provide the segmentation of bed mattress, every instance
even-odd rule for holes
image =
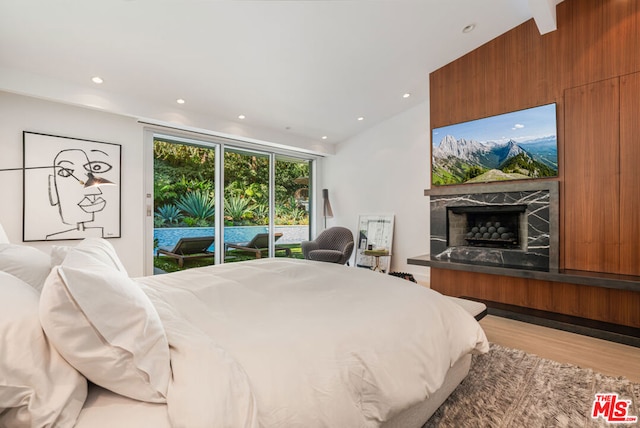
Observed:
[[[278,258],[257,260],[189,270],[167,275],[139,278],[138,282],[158,311],[169,341],[174,379],[169,385],[168,410],[171,421],[184,421],[183,427],[206,426],[222,414],[228,415],[227,426],[301,427],[322,426],[376,427],[431,395],[442,386],[448,370],[465,354],[488,350],[486,338],[479,324],[465,310],[437,292],[408,281],[362,269],[312,261]]]
[[[142,428],[146,427],[161,428],[172,428],[167,411],[167,405],[142,402],[119,395],[95,385],[90,385],[88,397],[78,419],[76,428]],[[380,428],[420,428],[455,389],[468,373],[472,356],[468,354],[460,359],[448,372],[442,386],[427,399],[401,412],[389,421],[382,424]]]

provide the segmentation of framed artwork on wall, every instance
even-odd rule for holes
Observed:
[[[364,214],[359,216],[358,220],[356,250],[355,261],[355,267],[367,268],[385,273],[389,273],[392,252],[392,248],[394,221],[394,214]]]
[[[23,135],[24,161],[23,178],[23,241],[45,241],[83,239],[87,237],[117,238],[121,236],[121,145],[117,144],[37,133],[24,131]]]

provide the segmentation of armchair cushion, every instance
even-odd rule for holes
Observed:
[[[301,248],[303,255],[305,259],[310,259],[308,254],[312,251],[320,249],[319,248],[319,244],[315,241],[302,241],[301,244]]]
[[[332,227],[321,232],[314,241],[303,241],[301,244],[303,254],[305,259],[343,264],[347,263],[353,251],[354,245],[353,233],[348,228],[342,227]]]
[[[320,249],[316,250],[308,252],[308,259],[311,260],[328,262],[335,263],[339,263],[343,255],[342,251],[335,250],[331,250]]]

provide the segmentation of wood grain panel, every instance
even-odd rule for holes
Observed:
[[[457,296],[464,296],[547,311],[633,327],[640,327],[640,292],[544,281],[529,279],[505,277],[495,275],[431,268],[431,288],[446,295]],[[520,303],[527,302],[526,306]]]
[[[620,126],[620,235],[620,274],[640,275],[640,139],[640,73],[621,77]]]
[[[618,292],[612,293],[614,292],[609,293],[608,300],[609,306],[606,318],[612,323],[637,327],[639,322],[638,320],[640,316],[640,292],[627,291],[621,290],[615,290]]]
[[[467,121],[553,102],[562,97],[562,91],[556,79],[549,76],[558,76],[560,64],[557,60],[561,46],[554,34],[540,36],[534,21],[530,20],[502,36],[491,41],[474,51],[430,74],[431,128]]]
[[[640,56],[633,54],[638,52],[638,1],[602,0],[591,0],[587,1],[565,1],[559,9],[558,31],[562,34],[563,54],[560,59],[563,63],[564,87],[574,87],[631,73],[640,69]]]
[[[468,67],[463,68],[457,67],[452,68],[451,72],[442,74],[439,79],[430,74],[430,91],[436,91],[440,93],[440,97],[430,97],[430,112],[436,112],[441,118],[441,123],[449,124],[471,120],[486,115],[486,106],[487,98],[483,92],[477,91],[469,91],[466,85],[467,80],[485,83],[487,74],[486,67],[489,62],[478,60],[468,61]]]
[[[564,222],[561,240],[563,244],[565,268],[569,269],[617,273],[619,268],[620,217],[619,182],[619,87],[617,78],[567,90],[564,97],[565,113],[564,190],[561,200],[561,210]]]
[[[557,101],[565,89],[640,71],[640,1],[602,0],[565,0],[557,6],[558,30],[544,35],[539,35],[534,20],[530,20],[430,74],[431,124],[432,128]]]
[[[504,54],[497,66],[499,72],[490,80],[499,87],[504,95],[500,100],[491,96],[489,105],[493,115],[497,114],[548,103],[559,98],[561,92],[557,90],[557,82],[549,78],[557,73],[558,62],[553,55],[558,47],[555,32],[541,37],[534,21],[530,20],[518,27],[516,31],[511,31],[501,38]]]

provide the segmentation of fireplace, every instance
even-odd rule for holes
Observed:
[[[431,258],[435,260],[516,268],[544,270],[557,267],[558,254],[557,219],[558,201],[557,182],[528,182],[497,185],[470,186],[463,194],[459,185],[453,191],[445,188],[430,189],[431,223]]]
[[[526,250],[527,235],[526,220],[526,205],[490,205],[488,206],[456,206],[447,208],[447,215],[448,227],[447,234],[449,247],[456,246],[466,246]]]

